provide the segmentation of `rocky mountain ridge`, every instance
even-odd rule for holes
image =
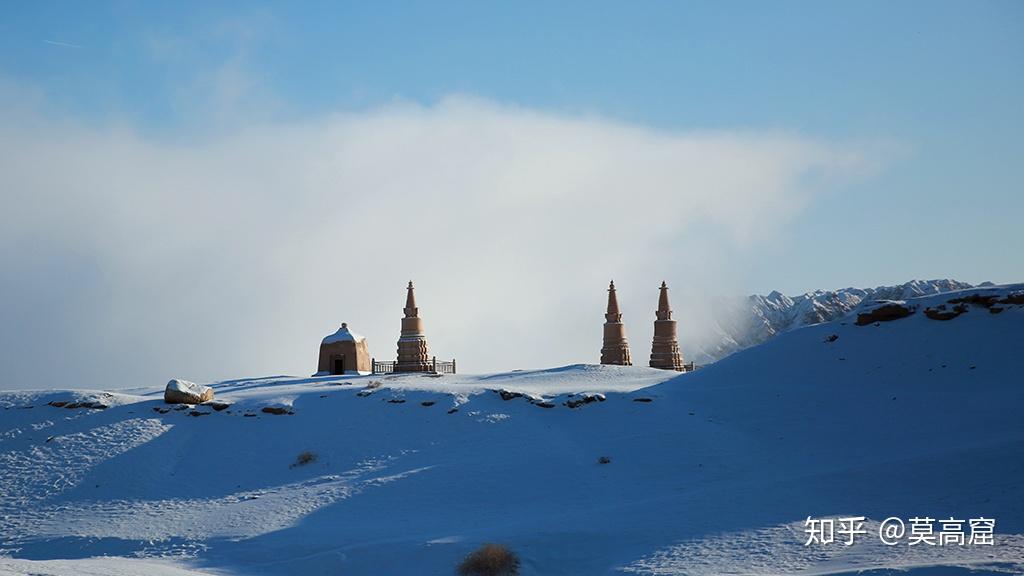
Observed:
[[[717,334],[705,344],[691,344],[692,358],[698,363],[712,362],[743,349],[765,342],[778,334],[804,326],[830,321],[847,315],[862,306],[878,300],[900,300],[965,289],[974,288],[971,284],[951,279],[912,280],[900,285],[861,288],[849,287],[836,290],[817,290],[792,297],[774,291],[766,295],[752,295],[737,301],[724,302],[720,307],[721,312],[716,319]]]

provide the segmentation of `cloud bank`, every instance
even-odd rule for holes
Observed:
[[[406,282],[413,279],[433,354],[458,358],[461,371],[480,372],[598,361],[607,281],[615,278],[636,362],[646,364],[659,282],[668,281],[685,346],[709,332],[708,294],[734,290],[744,266],[831,183],[863,171],[865,154],[853,147],[792,134],[747,132],[668,132],[591,117],[541,112],[468,97],[449,97],[432,106],[398,103],[367,111],[285,123],[264,123],[192,142],[160,138],[125,127],[98,127],[33,111],[8,116],[0,126],[0,225],[1,388],[159,386],[172,376],[204,381],[241,376],[313,373],[319,340],[344,321],[368,338],[372,356],[393,358]]]

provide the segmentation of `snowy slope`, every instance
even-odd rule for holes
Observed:
[[[793,297],[774,291],[767,295],[751,295],[740,301],[723,300],[716,305],[717,314],[709,334],[692,335],[693,341],[685,342],[692,358],[699,364],[716,361],[739,350],[762,343],[778,334],[804,326],[830,321],[845,316],[864,304],[878,299],[901,300],[972,288],[971,284],[947,279],[933,280],[913,280],[900,285],[869,288],[846,288],[835,290],[818,290]],[[684,335],[691,336],[684,329]]]
[[[951,321],[930,320],[922,312],[964,292],[906,300],[916,313],[899,320],[856,327],[853,316],[784,333],[694,373],[680,375],[636,367],[578,366],[486,376],[266,378],[216,383],[217,399],[231,406],[166,411],[157,388],[129,393],[13,392],[0,394],[0,574],[451,574],[459,559],[483,542],[504,542],[522,556],[524,574],[835,574],[873,568],[912,568],[929,575],[928,566],[969,566],[987,573],[1024,571],[1024,354],[1024,305],[1004,305],[997,315],[978,304]],[[890,516],[994,517],[997,535],[994,547],[885,547],[869,541],[848,547],[805,548],[801,522],[808,516],[864,515],[873,523]],[[966,290],[1003,297],[1024,285]],[[589,396],[600,392],[606,397],[570,409],[566,404]],[[62,401],[86,402],[91,408],[52,407]],[[302,452],[316,454],[313,461],[299,466]]]

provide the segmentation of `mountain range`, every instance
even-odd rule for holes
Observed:
[[[801,327],[830,321],[846,316],[860,307],[878,300],[901,300],[972,288],[971,284],[951,279],[913,280],[900,285],[859,288],[850,287],[834,290],[818,290],[791,297],[775,291],[767,295],[754,294],[742,299],[725,300],[718,305],[712,335],[701,342],[685,342],[689,357],[700,364],[716,361],[738,351],[764,342],[781,333]],[[980,287],[991,286],[986,281]]]

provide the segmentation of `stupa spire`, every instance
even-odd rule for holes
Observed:
[[[410,318],[418,317],[418,310],[416,303],[413,282],[410,280],[407,287],[407,297],[405,307],[404,309],[405,317]]]
[[[654,368],[683,371],[683,359],[678,345],[676,321],[671,319],[672,312],[669,304],[667,284],[663,281],[660,288],[659,301],[654,328],[650,366]]]
[[[626,365],[631,365],[631,358],[624,327],[621,321],[622,314],[619,309],[614,281],[611,281],[608,290],[608,297],[603,336],[603,345],[601,351],[601,364]]]
[[[670,308],[668,297],[668,288],[666,282],[663,280],[660,289],[658,309],[656,312],[656,316],[658,320],[671,320],[672,311]]]
[[[608,295],[607,310],[605,316],[608,322],[621,322],[621,314],[619,309],[614,281],[612,280],[610,283],[608,290]]]

